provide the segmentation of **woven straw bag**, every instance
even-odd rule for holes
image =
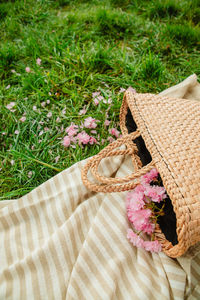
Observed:
[[[169,241],[168,241],[158,225],[156,228],[156,237],[162,244],[163,251],[170,257],[180,257],[191,246],[200,241],[200,103],[192,100],[180,99],[171,98],[150,94],[137,94],[127,90],[125,94],[120,113],[120,124],[123,136],[109,145],[87,163],[82,171],[82,179],[85,185],[90,189],[97,192],[118,192],[133,189],[139,182],[139,178],[153,168],[156,167],[161,176],[165,188],[171,200],[176,217],[176,230],[178,242],[175,246]],[[123,178],[108,178],[98,173],[98,167],[102,159],[110,156],[123,155],[126,154],[131,154],[135,172]],[[136,144],[132,142],[140,136],[144,140],[146,147],[151,155],[152,159],[147,165],[143,166],[138,154],[138,149]],[[133,118],[137,126],[136,131],[129,134],[126,125],[126,117],[128,108],[130,110]],[[95,183],[88,180],[88,173],[89,169],[96,179]],[[122,149],[121,145],[125,145],[126,149]]]

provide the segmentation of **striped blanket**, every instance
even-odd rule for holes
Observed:
[[[0,299],[28,300],[71,299],[100,299],[104,300],[111,299],[163,299],[200,299],[200,244],[193,247],[183,256],[177,259],[168,258],[164,253],[152,254],[144,250],[133,247],[126,238],[126,232],[129,225],[126,218],[125,205],[125,192],[108,194],[90,192],[86,189],[81,180],[81,170],[86,161],[81,161],[52,178],[18,200],[0,201]],[[106,158],[101,165],[102,171],[106,176],[123,176],[133,171],[130,158],[126,157]],[[199,89],[195,74],[179,85],[165,91],[170,96],[190,97],[198,99]]]

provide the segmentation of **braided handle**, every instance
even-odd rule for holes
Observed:
[[[137,148],[132,142],[132,146],[130,148],[130,141],[136,138],[141,134],[137,131],[126,135],[110,144],[91,159],[87,163],[84,167],[82,171],[82,180],[85,185],[91,190],[97,192],[119,192],[129,190],[134,188],[139,182],[139,178],[143,175],[147,173],[151,169],[155,167],[153,161],[140,169],[137,167],[135,172],[122,178],[118,177],[114,178],[110,178],[103,176],[98,173],[98,167],[102,159],[107,157],[121,155],[130,154],[132,157],[132,161],[135,162],[134,165],[137,163],[138,159],[136,159],[137,155],[136,156]],[[89,169],[90,169],[95,178],[99,181],[100,184],[93,183],[89,181],[87,176]],[[125,149],[115,149],[125,144],[128,147]]]

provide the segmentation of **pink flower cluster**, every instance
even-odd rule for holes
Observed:
[[[165,188],[160,186],[154,185],[150,185],[151,182],[157,178],[158,174],[157,169],[153,169],[149,172],[141,177],[141,184],[139,185],[133,190],[127,194],[126,200],[126,204],[127,216],[129,220],[133,225],[136,231],[146,233],[149,235],[152,235],[155,229],[156,218],[154,218],[154,213],[153,213],[155,205],[151,204],[154,202],[158,202],[159,203],[167,197],[166,193]],[[147,251],[156,252],[160,251],[161,247],[158,241],[147,241],[149,242],[144,241],[136,234],[129,228],[127,237],[135,246],[146,249]]]
[[[117,138],[120,136],[120,132],[115,128],[111,128],[110,130],[109,128],[109,133]]]
[[[104,98],[104,96],[102,96],[100,91],[98,89],[97,91],[92,93],[92,95],[93,101],[96,106],[99,105],[100,102],[102,102],[106,104],[111,104],[112,102],[112,100],[110,96],[108,99]]]
[[[97,140],[92,136],[91,136],[87,133],[84,130],[78,133],[79,129],[78,125],[76,125],[72,122],[70,126],[66,128],[65,132],[67,133],[63,140],[63,144],[65,147],[69,147],[71,145],[72,147],[76,147],[75,146],[74,144],[79,143],[77,144],[82,145],[91,144],[89,145],[97,144]],[[85,119],[82,128],[84,127],[90,129],[96,128],[97,125],[96,122],[100,122],[99,121],[91,117],[89,117]],[[72,144],[73,142],[73,146]]]
[[[83,127],[84,126],[86,128],[91,128],[89,129],[93,128],[96,128],[97,126],[96,122],[99,122],[99,120],[97,120],[91,117],[89,117],[85,119]]]
[[[134,233],[132,229],[128,229],[127,233],[127,237],[133,245],[139,248],[142,248],[146,250],[146,251],[155,252],[160,252],[162,249],[161,245],[157,240],[153,241],[144,241],[140,236],[135,233]]]

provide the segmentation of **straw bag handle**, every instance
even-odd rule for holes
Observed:
[[[138,168],[137,161],[139,162],[136,155],[137,149],[136,145],[132,144],[132,147],[128,147],[125,149],[116,149],[116,148],[128,143],[130,146],[129,142],[138,137],[141,134],[137,131],[126,135],[110,144],[91,159],[87,163],[84,167],[82,171],[82,180],[85,185],[91,190],[97,192],[119,192],[129,190],[134,188],[139,182],[139,178],[155,167],[153,161],[148,164],[140,169]],[[136,167],[136,171],[133,173],[122,178],[118,177],[114,178],[111,178],[103,176],[98,173],[98,167],[102,159],[107,157],[120,155],[124,155],[126,154],[130,154],[134,163],[134,167]],[[87,176],[89,169],[100,184],[90,182]]]

